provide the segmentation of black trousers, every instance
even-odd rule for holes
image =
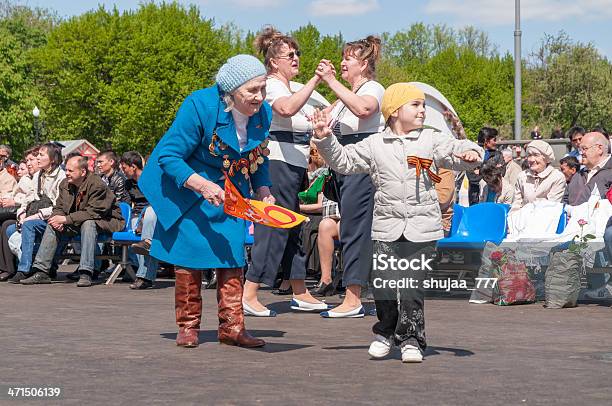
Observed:
[[[372,248],[371,234],[374,202],[374,189],[369,175],[361,174],[344,176],[338,174],[337,178],[340,195],[339,205],[341,218],[340,227],[340,241],[342,246],[343,266],[343,286],[354,285],[360,285],[366,287],[371,268]]]
[[[427,276],[427,268],[403,270],[384,269],[381,263],[377,261],[377,266],[375,266],[371,274],[371,279],[375,300],[378,321],[372,328],[373,332],[389,339],[397,345],[410,344],[425,350],[426,346],[424,307],[425,290],[423,286],[423,282]],[[435,242],[413,242],[402,239],[392,242],[374,241],[373,248],[374,256],[378,258],[383,254],[400,259],[413,260],[411,259],[432,258],[435,254]],[[399,281],[411,277],[413,285],[400,287],[391,287],[383,285],[383,281]]]
[[[0,271],[9,272],[7,273],[14,274],[16,271],[15,262],[16,258],[10,250],[8,243],[7,228],[11,225],[15,224],[16,220],[13,219],[3,220],[0,234]]]
[[[310,221],[303,223],[301,236],[302,246],[306,256],[306,267],[307,275],[320,274],[320,258],[317,245],[318,233],[318,228],[323,216],[319,214],[309,214],[308,217]],[[290,275],[284,275],[283,279],[288,279]]]
[[[246,274],[246,279],[255,283],[263,283],[269,286],[273,285],[280,266],[284,274],[293,280],[306,279],[306,256],[303,250],[300,237],[301,231],[301,226],[290,229],[273,228],[261,225],[255,224],[254,231],[254,243],[251,253],[252,263]],[[269,160],[269,171],[272,184],[271,193],[276,199],[276,204],[294,211],[299,212],[299,201],[298,197],[307,168],[298,167],[278,160]]]
[[[466,171],[466,175],[468,179],[469,183],[468,188],[468,198],[470,206],[479,203],[480,195],[480,182],[483,178],[481,176],[476,174],[472,171]]]

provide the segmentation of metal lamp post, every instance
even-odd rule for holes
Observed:
[[[40,111],[36,105],[32,111],[32,112],[34,119],[34,130],[35,142],[38,146],[40,138],[40,134],[39,121]]]
[[[515,76],[514,81],[515,114],[514,136],[515,140],[521,140],[522,120],[522,96],[521,67],[521,37],[522,33],[520,29],[520,0],[515,0],[515,20],[514,43]]]

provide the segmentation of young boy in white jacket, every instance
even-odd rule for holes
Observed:
[[[451,134],[423,126],[425,115],[425,95],[420,89],[407,83],[397,83],[389,87],[384,94],[381,109],[387,125],[384,131],[373,135],[356,144],[342,146],[332,135],[327,112],[316,112],[312,118],[316,145],[321,155],[333,170],[343,174],[370,173],[375,189],[372,235],[374,246],[373,267],[370,280],[374,290],[378,321],[373,327],[375,338],[369,349],[370,357],[381,358],[388,355],[393,345],[400,346],[403,362],[421,362],[426,345],[424,326],[424,281],[435,251],[435,241],[443,237],[439,204],[434,185],[440,180],[436,173],[438,168],[457,170],[471,170],[481,164],[484,152],[477,144],[467,140],[457,140]]]

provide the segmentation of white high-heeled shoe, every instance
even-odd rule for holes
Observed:
[[[314,311],[326,310],[330,307],[326,304],[321,302],[319,303],[312,303],[303,301],[293,297],[291,303],[291,309],[295,310],[304,311]]]
[[[267,309],[263,311],[257,311],[251,307],[245,302],[243,301],[242,303],[243,307],[243,311],[244,315],[258,317],[276,317],[277,313],[273,310]]]

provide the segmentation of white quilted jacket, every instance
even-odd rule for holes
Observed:
[[[472,170],[483,162],[467,163],[457,158],[454,154],[470,150],[477,151],[482,160],[484,152],[477,144],[467,140],[457,140],[452,135],[430,128],[413,131],[405,135],[397,136],[388,128],[382,132],[372,135],[356,144],[342,146],[333,135],[323,139],[313,139],[321,155],[333,170],[343,174],[369,173],[375,188],[372,240],[395,241],[403,235],[408,241],[423,242],[436,240],[443,237],[441,222],[441,215],[436,190],[426,171],[422,171],[417,179],[415,166],[408,165],[407,156],[415,156],[434,160],[431,170],[437,172],[436,168],[443,168],[455,170]]]

